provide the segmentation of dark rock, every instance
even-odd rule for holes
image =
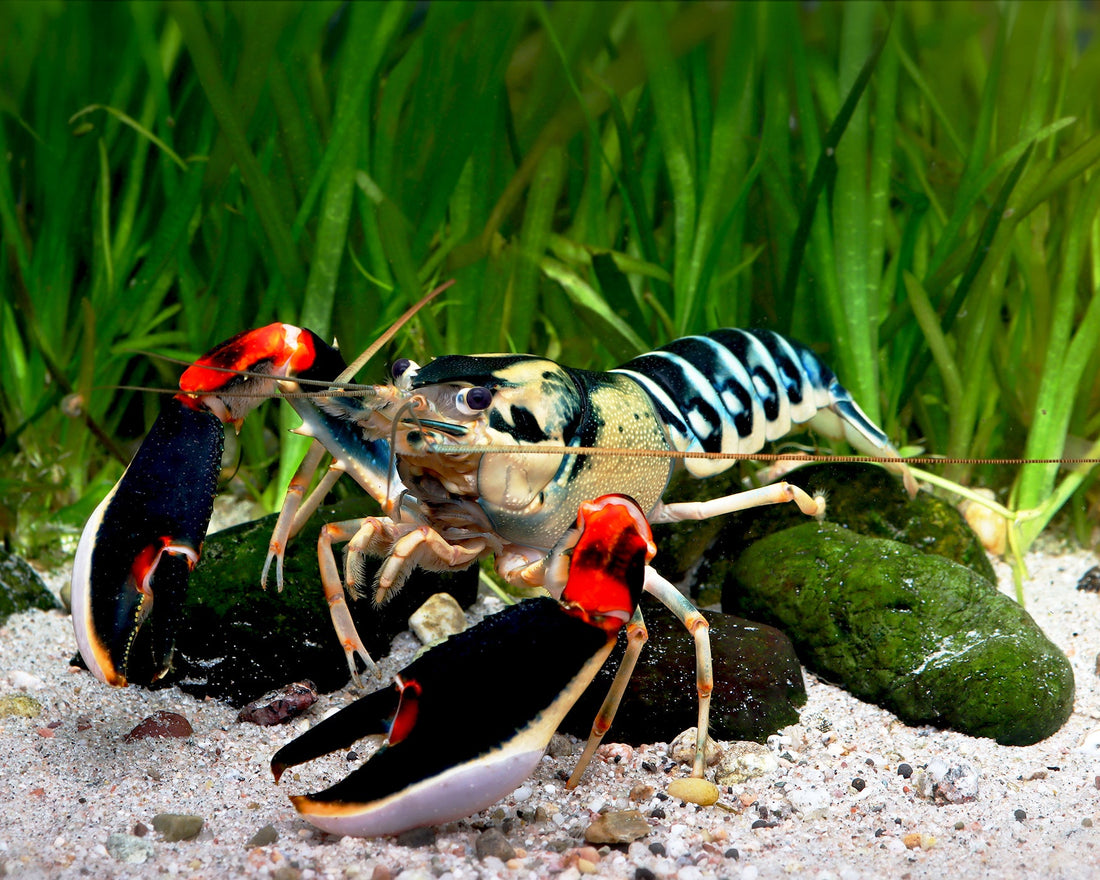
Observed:
[[[271,845],[277,842],[279,837],[277,830],[272,825],[268,824],[259,829],[249,840],[246,845],[249,847],[259,847]]]
[[[317,554],[317,540],[322,524],[361,516],[376,508],[370,499],[358,498],[322,509],[290,543],[284,565],[284,591],[275,588],[274,564],[269,574],[267,591],[259,584],[276,515],[212,534],[204,544],[202,559],[193,573],[183,609],[172,670],[164,681],[198,697],[212,696],[240,706],[291,681],[312,680],[323,694],[344,686],[350,677],[345,656],[335,634],[320,581]],[[474,566],[460,573],[444,574],[416,570],[399,593],[379,609],[367,598],[347,602],[360,635],[373,657],[385,656],[393,637],[406,629],[408,616],[432,593],[448,591],[466,608],[477,598],[478,568]]]
[[[499,828],[491,827],[480,834],[476,840],[475,847],[478,858],[483,860],[488,857],[496,857],[505,862],[515,857],[516,851]]]
[[[34,608],[45,610],[60,608],[60,604],[31,566],[21,558],[0,549],[0,625],[12,614]]]
[[[703,612],[710,625],[714,678],[710,722],[711,736],[721,740],[763,740],[781,728],[798,721],[798,709],[806,700],[800,665],[788,638],[775,629],[716,612]],[[634,744],[669,741],[697,722],[697,697],[694,641],[685,628],[664,606],[645,595],[642,606],[649,635],[608,736],[610,740]],[[620,633],[619,643],[604,667],[564,720],[560,729],[586,739],[620,662],[626,643],[625,633]]]
[[[395,844],[411,848],[416,848],[433,846],[437,835],[434,827],[420,827],[403,832],[395,837]]]
[[[872,537],[887,538],[905,543],[923,552],[943,556],[971,568],[993,581],[992,565],[978,538],[955,507],[925,491],[911,500],[896,476],[876,465],[838,462],[807,465],[792,472],[784,479],[812,493],[823,491],[827,496],[826,520]],[[716,600],[731,576],[729,570],[740,554],[755,541],[775,532],[806,523],[809,519],[793,504],[777,504],[752,509],[713,520],[655,527],[655,535],[660,552],[654,564],[673,583],[685,582],[703,605]],[[664,496],[669,501],[712,498],[742,489],[733,472],[703,481],[680,477]]]
[[[146,718],[133,728],[123,739],[128,742],[144,738],[159,737],[170,737],[181,738],[191,736],[193,732],[192,725],[185,717],[177,713],[161,710]]]
[[[1030,745],[1056,732],[1073,711],[1074,683],[1072,668],[1061,651],[1049,641],[1024,609],[975,572],[936,555],[923,554],[896,542],[864,537],[836,525],[810,523],[759,540],[743,554],[736,567],[737,587],[725,596],[739,612],[782,627],[796,645],[801,660],[817,674],[838,683],[858,697],[888,708],[909,724],[931,723],[1012,745]]]
[[[317,690],[312,682],[306,681],[287,685],[279,691],[270,693],[259,699],[248,704],[239,711],[237,718],[237,722],[248,722],[263,726],[270,726],[286,723],[302,714],[318,700]]]
[[[1100,593],[1100,566],[1093,566],[1082,575],[1077,585],[1077,589],[1082,591],[1095,592]]]
[[[201,832],[204,822],[203,817],[188,814],[161,813],[153,817],[152,822],[153,828],[161,835],[164,840],[171,842],[189,840],[195,837]]]

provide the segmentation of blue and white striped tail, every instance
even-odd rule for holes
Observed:
[[[868,455],[892,457],[898,454],[886,436],[862,411],[830,369],[808,349],[769,330],[720,329],[703,335],[683,337],[653,352],[646,353],[612,371],[634,379],[651,396],[675,448],[682,451],[750,454],[761,450],[766,442],[782,438],[795,426],[804,424],[830,437],[846,439],[854,448]],[[709,477],[730,467],[730,460],[697,458],[684,460],[688,472],[697,477]]]

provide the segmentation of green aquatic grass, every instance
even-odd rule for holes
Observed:
[[[403,333],[396,348],[413,357],[488,349],[538,352],[577,366],[601,369],[677,336],[723,325],[767,325],[811,344],[897,442],[956,457],[1055,457],[1094,448],[1100,433],[1100,239],[1095,99],[1100,78],[1095,11],[1072,2],[839,4],[541,3],[291,3],[268,5],[178,0],[162,3],[8,3],[0,6],[0,409],[4,461],[0,529],[16,544],[45,546],[80,526],[156,413],[157,397],[122,386],[173,387],[178,366],[238,330],[276,320],[305,324],[357,352],[431,286],[448,277],[458,282]],[[992,485],[1022,517],[1014,537],[1024,548],[1066,503],[1083,535],[1097,504],[1093,471],[957,465],[943,471],[951,480]],[[269,407],[244,423],[238,475],[265,506],[274,507],[302,449],[287,408]]]

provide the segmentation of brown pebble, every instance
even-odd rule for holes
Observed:
[[[903,843],[907,849],[916,849],[920,847],[921,843],[921,835],[918,833],[908,833],[903,838]]]
[[[77,731],[84,731],[90,729],[92,725],[92,721],[89,715],[79,715],[76,719],[76,727]]]
[[[315,685],[309,680],[286,685],[282,690],[274,691],[248,704],[239,711],[237,721],[243,723],[252,723],[262,726],[270,726],[287,723],[302,714],[317,701],[318,695]]]
[[[179,738],[188,737],[193,734],[193,729],[190,723],[184,716],[177,713],[162,710],[154,713],[143,720],[124,736],[124,740],[128,742],[143,738],[158,737],[175,737]]]
[[[655,793],[655,788],[651,785],[643,783],[637,783],[631,789],[629,793],[629,799],[632,801],[645,801],[651,798]]]
[[[136,837],[143,837],[147,835],[150,828],[140,821],[135,824],[133,831],[133,835]]]
[[[585,830],[585,841],[594,844],[616,844],[629,843],[649,833],[651,828],[642,813],[636,810],[614,811],[602,814]]]
[[[504,863],[516,857],[515,850],[499,828],[491,827],[479,835],[475,843],[475,848],[478,858],[483,860],[490,856],[498,858]]]
[[[387,866],[379,864],[381,865],[376,865],[372,873],[371,880],[391,880],[392,875],[390,870]]]

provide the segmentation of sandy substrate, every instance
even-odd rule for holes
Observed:
[[[719,805],[704,809],[667,798],[664,788],[687,769],[671,766],[666,745],[613,749],[590,770],[581,788],[567,793],[561,778],[573,759],[546,757],[534,778],[489,811],[439,829],[428,842],[338,838],[321,833],[297,817],[286,796],[337,779],[352,765],[343,754],[274,786],[267,764],[274,750],[310,724],[309,719],[270,729],[235,722],[236,710],[215,702],[199,702],[177,691],[111,690],[67,664],[75,649],[70,620],[60,612],[17,614],[0,631],[0,694],[27,693],[43,707],[37,718],[0,717],[0,877],[179,877],[369,878],[577,877],[586,872],[602,877],[843,878],[1004,877],[1084,878],[1100,876],[1100,686],[1096,671],[1100,640],[1100,596],[1075,590],[1078,578],[1098,560],[1089,553],[1031,556],[1028,609],[1073,663],[1077,684],[1076,711],[1060,733],[1033,747],[1015,748],[936,729],[906,727],[891,714],[806,675],[809,700],[800,722],[770,742],[780,767],[767,775],[724,789]],[[922,768],[935,760],[978,772],[976,800],[939,806],[918,796],[916,783]],[[651,825],[649,834],[628,846],[584,850],[583,829],[604,810],[640,809]],[[195,730],[190,738],[122,740],[140,720],[161,709],[183,713]],[[169,842],[151,828],[159,813],[196,814],[204,819],[203,831],[193,840]],[[501,829],[516,853],[510,860],[476,854],[488,828]],[[344,692],[323,698],[308,717],[313,720],[354,697]],[[278,839],[261,847],[248,843],[262,829]],[[637,784],[654,788],[639,801],[628,797]],[[135,848],[132,863],[118,858],[124,844]],[[1011,590],[1009,570],[999,565],[1003,589]],[[397,638],[407,651],[412,636]]]

